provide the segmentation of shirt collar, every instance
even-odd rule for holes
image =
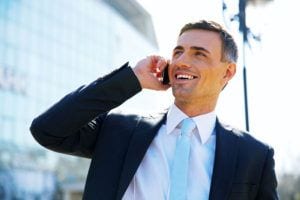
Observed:
[[[214,132],[216,121],[216,115],[214,111],[211,112],[203,115],[199,115],[191,118],[193,119],[193,120],[196,124],[198,131],[197,131],[201,139],[201,144],[205,143]],[[184,113],[174,104],[170,107],[170,108],[167,114],[166,128],[167,134],[169,134],[180,124],[183,119],[188,118],[188,116]]]

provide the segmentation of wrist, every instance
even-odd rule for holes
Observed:
[[[142,83],[142,79],[143,75],[142,77],[142,72],[138,67],[134,67],[133,69],[132,67],[132,70],[134,73],[137,79],[138,80],[141,87],[142,88],[144,88]]]

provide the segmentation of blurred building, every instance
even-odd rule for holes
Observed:
[[[0,0],[0,7],[0,196],[0,200],[19,199],[73,199],[80,198],[90,160],[61,155],[47,151],[36,143],[29,132],[29,127],[33,118],[42,112],[64,95],[82,85],[88,83],[128,61],[134,62],[139,58],[157,51],[157,46],[151,18],[147,12],[134,0],[78,0],[74,1],[66,0]]]

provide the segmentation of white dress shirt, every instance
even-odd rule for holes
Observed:
[[[167,115],[166,124],[162,125],[147,151],[122,199],[125,200],[168,200],[170,183],[170,170],[176,146],[176,140],[180,133],[180,124],[183,119],[188,118],[177,106],[172,105]],[[198,116],[192,118],[196,124],[197,128],[193,130],[191,141],[191,148],[189,166],[187,197],[187,200],[204,200],[209,198],[209,194],[214,161],[216,137],[215,131],[216,117],[216,113],[212,112],[207,114]]]

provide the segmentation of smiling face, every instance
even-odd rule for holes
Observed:
[[[170,82],[172,87],[172,91],[175,98],[175,104],[182,109],[187,106],[196,109],[203,107],[206,107],[204,112],[209,112],[214,109],[219,95],[226,83],[232,78],[235,73],[235,64],[223,61],[222,60],[222,42],[218,33],[210,31],[197,29],[189,30],[180,35],[177,42],[177,46],[174,48],[169,70],[170,78]]]

